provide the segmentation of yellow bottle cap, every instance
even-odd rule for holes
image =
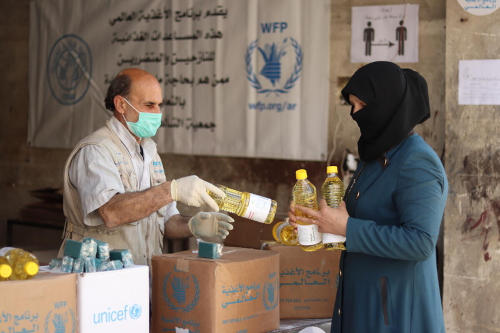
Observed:
[[[298,169],[300,170],[296,170],[296,179],[298,180],[302,180],[307,178],[307,171],[304,169]]]
[[[39,269],[39,265],[32,261],[28,261],[24,266],[24,270],[28,275],[33,276],[37,274]]]
[[[327,174],[334,173],[338,173],[338,169],[337,166],[327,166]]]
[[[12,273],[12,269],[9,265],[5,264],[1,264],[0,267],[0,277],[5,279],[10,277]]]

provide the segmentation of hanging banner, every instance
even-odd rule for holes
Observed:
[[[391,61],[400,63],[403,62],[418,62],[418,5],[404,4],[406,5],[372,6],[352,7],[351,46],[351,62]]]
[[[329,80],[329,34],[330,0],[316,0],[313,7],[308,0],[257,0],[235,1],[207,0],[140,0],[35,0],[30,3],[30,68],[29,72],[30,100],[28,140],[31,145],[39,147],[71,148],[82,138],[102,126],[112,114],[104,109],[104,100],[108,85],[114,76],[125,68],[136,67],[144,69],[155,75],[164,89],[163,123],[155,138],[159,152],[190,154],[313,160],[326,160]]]

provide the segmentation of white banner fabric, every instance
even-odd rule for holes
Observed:
[[[329,80],[329,34],[330,0],[257,0],[235,1],[211,0],[71,0],[34,0],[30,8],[30,65],[29,76],[30,100],[28,142],[36,147],[70,148],[80,139],[103,125],[111,113],[104,109],[104,99],[110,80],[124,68],[137,67],[153,73],[164,87],[163,123],[156,136],[159,151],[186,154],[316,160],[326,160]]]

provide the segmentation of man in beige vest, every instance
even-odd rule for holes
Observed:
[[[200,212],[191,218],[181,216],[176,207],[176,201],[211,211],[219,211],[216,202],[208,195],[207,190],[223,197],[224,193],[215,186],[193,175],[168,182],[155,143],[150,137],[154,136],[161,123],[162,88],[156,78],[149,73],[140,69],[131,68],[122,71],[111,81],[105,101],[106,108],[113,112],[113,116],[107,121],[106,125],[80,141],[69,156],[64,170],[64,211],[66,218],[65,239],[81,240],[85,237],[92,237],[109,243],[110,248],[129,249],[136,264],[149,264],[152,256],[162,253],[163,237],[174,238],[194,236],[208,240],[223,240],[232,228],[233,219],[225,214],[214,212]]]

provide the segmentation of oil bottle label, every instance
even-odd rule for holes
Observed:
[[[243,217],[259,222],[264,223],[266,220],[271,208],[272,200],[255,194],[250,194],[248,207],[243,215]]]
[[[322,238],[321,239],[321,234],[318,230],[318,226],[316,225],[297,225],[298,235],[298,240],[299,244],[304,245],[314,245],[320,243]]]
[[[328,233],[323,233],[322,236],[322,241],[324,244],[333,243],[341,243],[345,242],[346,238],[346,237],[339,235],[332,234]]]

